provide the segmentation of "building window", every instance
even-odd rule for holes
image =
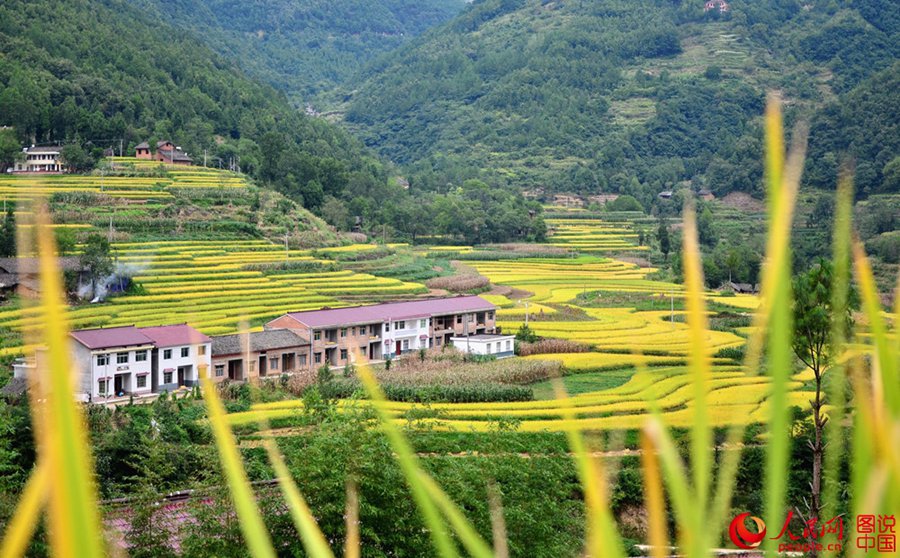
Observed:
[[[220,377],[224,376],[224,365],[215,365],[215,375],[216,377]]]
[[[137,389],[146,388],[147,382],[147,376],[145,375],[140,375],[136,377],[136,385]]]
[[[351,330],[351,335],[354,336],[357,334],[357,329],[356,327],[352,327]]]
[[[307,365],[307,356],[306,354],[303,354],[299,355],[299,361],[301,366],[303,366]]]
[[[491,354],[492,352],[492,345],[491,343],[487,343],[486,346],[487,350],[487,354]]]
[[[206,351],[207,349],[206,345],[199,345],[198,348],[198,355],[202,356],[206,355]]]
[[[172,358],[172,350],[170,349],[164,349],[163,354],[163,358],[164,360],[168,360]]]
[[[395,329],[400,330],[407,328],[406,327],[406,325],[405,321],[399,321],[395,323]]]
[[[107,380],[105,379],[100,379],[98,382],[98,391],[99,395],[107,395]]]
[[[409,349],[409,341],[408,339],[404,339],[402,342],[402,350],[406,351],[407,350]]]
[[[124,353],[118,353],[116,354],[116,358],[117,364],[127,364],[129,360],[128,357],[128,353],[126,352]]]
[[[277,370],[278,368],[278,357],[271,357],[269,360],[269,368],[272,370]]]
[[[166,384],[171,384],[173,379],[173,373],[171,372],[164,372],[163,377],[163,383]]]
[[[442,342],[442,338],[440,337],[435,337],[435,344],[438,346],[440,346]]]
[[[182,347],[180,353],[182,358],[186,358],[190,356],[190,347]]]
[[[108,359],[108,355],[104,354],[102,355],[97,355],[97,366],[105,366],[107,365],[109,361]]]
[[[138,362],[145,362],[147,359],[147,353],[146,349],[141,351],[136,351],[135,354],[135,361]]]
[[[322,360],[322,353],[318,352],[316,354],[315,352],[314,360],[316,364],[320,364]]]
[[[345,360],[346,360],[348,356],[348,352],[347,349],[341,349],[340,352],[340,359]]]
[[[249,371],[250,373],[255,372],[256,368],[256,362],[252,360],[250,361],[249,362],[249,367],[248,365]]]
[[[365,326],[360,326],[359,329],[359,334],[362,335],[366,335],[367,333],[367,327]]]
[[[511,349],[511,341],[507,340],[506,343],[506,351],[510,351]]]
[[[313,335],[313,339],[316,341],[322,340],[321,339],[321,331],[315,331]]]
[[[384,327],[385,327],[385,331],[388,332],[390,331],[390,322],[386,323]]]
[[[347,328],[342,328],[340,331],[340,337],[342,338],[347,336]]]
[[[457,315],[456,318],[456,323],[458,324],[462,324],[462,315]]]
[[[426,328],[428,324],[427,323],[427,319],[421,319],[420,322],[420,328]]]
[[[493,320],[494,318],[494,313],[495,312],[492,311],[488,312],[488,318],[489,320]]]

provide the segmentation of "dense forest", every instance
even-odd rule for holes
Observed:
[[[218,53],[235,60],[246,73],[283,91],[297,103],[307,103],[314,94],[334,87],[362,68],[367,61],[380,54],[396,48],[433,26],[447,21],[464,8],[463,0],[389,0],[374,2],[363,0],[308,1],[284,0],[250,3],[231,0],[140,0],[135,4],[159,16],[171,24],[194,33]]]
[[[433,198],[420,199],[421,192],[406,187],[395,170],[348,133],[322,119],[307,117],[292,107],[284,94],[248,79],[234,63],[215,54],[199,40],[122,0],[84,0],[59,5],[49,0],[15,1],[0,4],[0,126],[9,126],[22,144],[55,142],[82,145],[89,151],[124,147],[125,155],[140,141],[170,139],[190,152],[198,163],[205,158],[211,165],[236,163],[241,170],[320,213],[342,228],[360,224],[361,230],[377,230],[380,237],[407,238],[419,234],[424,223],[408,221],[404,208],[431,206]],[[462,237],[457,221],[475,227],[496,217],[499,222],[522,222],[523,226],[496,228],[486,238],[501,241],[539,238],[543,229],[540,218],[528,220],[529,211],[541,208],[527,205],[516,189],[499,189],[488,205],[477,197],[465,198],[470,190],[460,186],[445,198],[470,209],[440,227],[434,220],[424,221],[428,233]],[[16,142],[3,140],[3,159],[0,170],[11,164]]]
[[[836,162],[846,150],[867,161],[859,174],[859,192],[877,192],[892,188],[883,175],[885,165],[898,156],[896,133],[900,103],[896,87],[898,67],[892,65],[900,53],[900,4],[886,0],[835,1],[811,3],[777,0],[728,2],[728,11],[706,10],[700,0],[606,0],[599,2],[516,0],[484,0],[473,3],[462,15],[370,65],[345,106],[345,121],[370,145],[397,162],[411,167],[411,182],[436,189],[488,168],[491,178],[527,188],[588,193],[601,191],[632,194],[646,205],[659,191],[689,185],[723,194],[736,190],[760,195],[761,114],[766,90],[781,90],[792,119],[812,119],[811,152],[825,156],[825,161],[811,160],[807,181],[815,186],[834,187]],[[846,136],[848,126],[858,131]]]

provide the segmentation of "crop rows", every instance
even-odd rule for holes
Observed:
[[[565,248],[584,253],[603,253],[617,251],[631,251],[646,250],[647,246],[638,246],[639,235],[633,230],[631,226],[618,223],[609,224],[597,219],[580,219],[550,218],[545,220],[551,232],[547,241],[549,245]]]

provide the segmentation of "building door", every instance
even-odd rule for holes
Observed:
[[[192,365],[178,367],[177,372],[177,378],[178,386],[185,386],[187,381],[191,379]]]
[[[243,380],[243,374],[242,367],[243,363],[242,360],[236,359],[228,361],[228,379],[235,381],[239,381]]]
[[[260,355],[259,358],[259,368],[258,368],[260,377],[261,376],[266,376],[267,370],[266,366],[267,364],[265,355]]]
[[[399,355],[400,354],[402,353],[402,344],[400,340],[397,340],[396,343],[396,347],[395,354]]]
[[[113,395],[117,396],[128,394],[130,389],[129,374],[117,374],[114,378],[114,391]]]

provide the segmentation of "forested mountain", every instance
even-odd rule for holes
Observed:
[[[881,143],[900,115],[900,92],[889,84],[896,83],[900,50],[900,3],[889,0],[804,2],[795,0],[716,0],[709,11],[702,0],[479,0],[446,26],[435,29],[369,67],[345,107],[345,121],[369,144],[398,163],[410,166],[413,186],[438,190],[478,173],[525,188],[586,192],[623,192],[648,201],[658,192],[686,183],[722,194],[735,189],[760,194],[761,114],[767,89],[781,90],[790,118],[814,118],[811,152],[837,158],[847,149],[861,157],[878,152],[860,178],[861,192],[884,190],[883,166],[898,155],[895,136]],[[820,186],[834,185],[834,162],[816,165],[808,180]],[[846,136],[846,127],[855,126],[863,135]],[[860,91],[878,89],[877,99]],[[878,117],[858,113],[872,108]]]
[[[209,158],[236,159],[249,173],[260,174],[269,157],[261,147],[267,139],[278,138],[283,147],[304,158],[320,183],[330,183],[338,173],[361,172],[383,181],[383,174],[362,146],[347,133],[321,120],[304,117],[291,108],[283,94],[245,78],[231,62],[218,57],[196,39],[165,25],[123,0],[83,0],[61,3],[50,0],[13,0],[0,3],[0,125],[13,126],[23,142],[76,141],[95,146],[118,148],[122,138],[125,149],[147,139],[171,139],[201,160],[205,149]]]
[[[284,91],[298,103],[306,103],[313,94],[333,87],[361,68],[364,63],[379,54],[394,49],[429,28],[447,21],[463,9],[464,0],[271,0],[250,2],[234,0],[137,0],[136,5],[159,15],[173,25],[193,32],[219,53],[234,58],[245,72]]]
[[[544,233],[539,206],[528,205],[517,190],[499,188],[483,196],[484,184],[473,181],[443,196],[408,191],[392,169],[348,133],[322,119],[306,117],[292,107],[283,93],[248,79],[234,63],[213,53],[203,42],[126,0],[76,0],[62,3],[51,0],[6,0],[0,4],[0,125],[13,128],[12,149],[0,149],[10,158],[16,151],[16,140],[23,143],[65,142],[79,144],[94,152],[103,147],[124,147],[126,155],[140,141],[170,139],[201,161],[234,161],[264,185],[275,188],[346,230],[354,224],[393,238],[408,238],[423,233],[446,234],[476,241],[504,241],[539,237]],[[420,211],[431,211],[424,220]]]

